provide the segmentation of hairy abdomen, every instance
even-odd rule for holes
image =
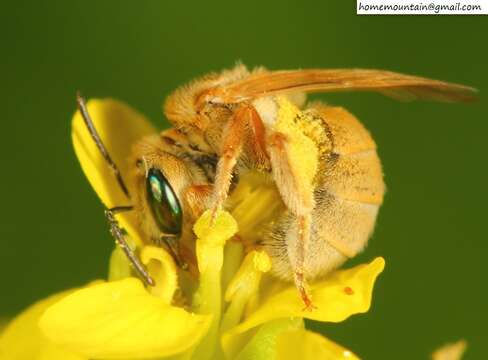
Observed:
[[[306,252],[305,275],[311,279],[323,275],[340,265],[349,258],[353,257],[365,247],[374,227],[379,207],[382,203],[385,189],[380,161],[376,152],[376,145],[369,133],[357,119],[343,108],[315,104],[304,111],[302,128],[314,141],[319,149],[320,165],[314,183],[315,207],[312,214],[312,233]],[[283,279],[292,280],[293,272],[291,265],[294,259],[293,251],[297,237],[296,221],[293,214],[285,209],[264,237],[264,247],[273,259],[273,273]]]

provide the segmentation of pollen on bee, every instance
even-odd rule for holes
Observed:
[[[354,294],[354,290],[350,287],[348,286],[344,288],[344,292],[348,295],[352,295]]]

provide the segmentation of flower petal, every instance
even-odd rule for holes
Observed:
[[[0,320],[0,335],[5,328],[6,328],[10,321],[7,317],[1,317]]]
[[[460,360],[465,352],[467,347],[467,342],[464,340],[460,340],[453,343],[447,344],[436,350],[432,355],[432,360]]]
[[[251,313],[247,319],[239,325],[227,332],[224,336],[230,336],[244,332],[263,323],[276,319],[292,317],[302,317],[314,320],[328,322],[340,322],[354,314],[369,311],[375,279],[382,271],[384,267],[384,258],[377,258],[369,264],[360,265],[353,268],[334,272],[325,279],[311,285],[311,293],[313,302],[317,309],[310,311],[304,311],[304,306],[295,287],[291,286],[264,299],[255,312]]]
[[[110,99],[90,100],[87,105],[90,116],[99,135],[109,154],[118,167],[130,193],[134,191],[127,182],[127,178],[130,171],[129,157],[131,153],[132,145],[138,140],[145,136],[157,132],[152,126],[142,115],[123,103]],[[72,122],[72,138],[74,149],[83,170],[93,188],[105,206],[109,208],[128,204],[128,200],[119,185],[111,169],[101,154],[90,134],[79,112],[75,113]],[[130,211],[117,215],[122,227],[126,229],[138,243],[138,234],[134,215]]]
[[[91,358],[116,359],[161,357],[179,353],[193,346],[207,331],[210,324],[211,316],[196,315],[179,308],[167,305],[163,300],[149,294],[138,279],[128,278],[119,281],[100,284],[82,289],[68,296],[49,308],[40,319],[40,326],[44,333],[51,341]]]
[[[89,360],[87,357],[70,352],[63,348],[48,341],[46,346],[44,346],[39,357],[39,360]],[[35,360],[30,357],[29,358],[25,358],[25,360],[29,359],[30,360]]]
[[[326,338],[316,333],[303,329],[297,329],[284,332],[277,336],[276,345],[276,360],[293,360],[297,359],[306,360],[359,360],[359,358],[350,351],[346,349]]]
[[[252,334],[245,334],[234,338],[234,340],[239,340],[234,343],[229,343],[223,344],[224,352],[229,359],[244,360],[259,360],[276,359],[276,342],[279,335],[284,332],[297,329],[304,329],[304,324],[302,318],[296,318],[294,319],[285,319],[275,320],[267,323],[258,328],[255,334],[253,334],[250,340],[246,339]],[[243,348],[241,342],[246,343]],[[236,352],[238,352],[238,356],[236,357]]]
[[[11,360],[39,360],[43,359],[56,360],[83,360],[87,358],[69,352],[51,343],[42,333],[38,327],[38,322],[40,317],[48,307],[70,294],[73,290],[69,290],[52,296],[46,299],[40,301],[30,307],[10,322],[0,336],[0,359]]]

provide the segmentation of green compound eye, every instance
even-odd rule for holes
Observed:
[[[148,173],[146,184],[148,200],[152,213],[161,231],[166,234],[178,235],[181,231],[182,223],[182,210],[177,197],[166,178],[163,175],[159,169],[151,168]]]

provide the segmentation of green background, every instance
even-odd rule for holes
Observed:
[[[167,126],[160,110],[163,99],[176,86],[206,72],[232,66],[239,59],[250,66],[264,65],[272,69],[319,67],[359,67],[388,69],[473,85],[481,90],[479,103],[471,105],[424,103],[398,103],[374,94],[336,94],[319,96],[324,100],[347,107],[363,121],[375,137],[383,163],[388,191],[375,233],[366,252],[354,261],[367,261],[381,254],[388,264],[376,287],[372,311],[338,324],[311,324],[312,328],[349,347],[365,359],[426,359],[433,349],[446,342],[466,337],[470,345],[465,359],[479,359],[488,357],[487,223],[488,87],[487,52],[488,16],[356,16],[355,1],[221,1],[19,1],[1,3],[1,107],[0,314],[8,317],[48,294],[104,276],[113,242],[107,230],[102,207],[81,171],[70,144],[70,120],[75,107],[75,92],[78,88],[88,97],[113,97],[124,100],[147,115],[160,127]]]

